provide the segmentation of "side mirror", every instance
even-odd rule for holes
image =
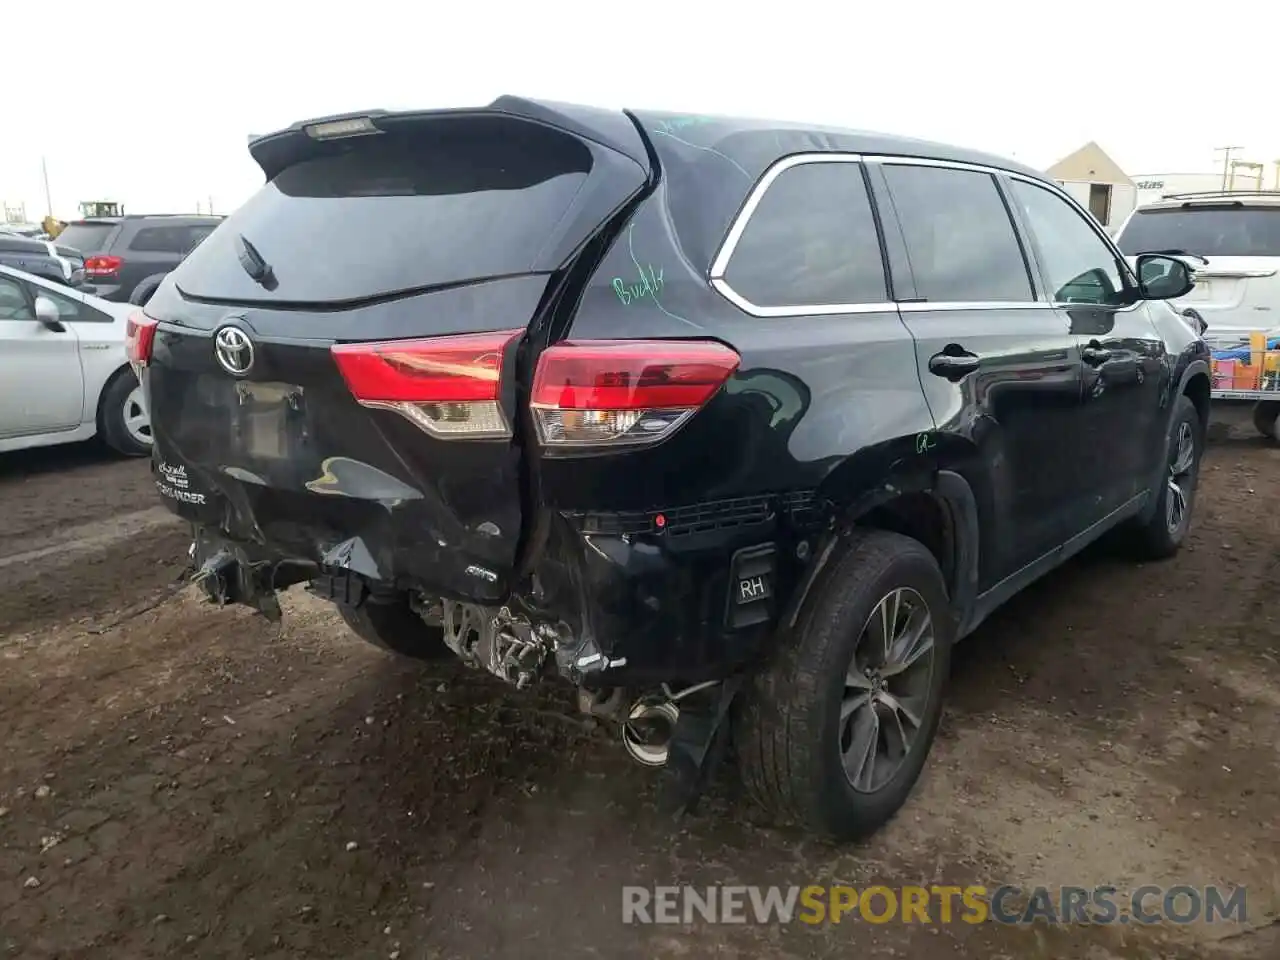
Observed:
[[[1195,285],[1191,270],[1184,261],[1175,257],[1159,254],[1143,254],[1138,257],[1136,264],[1140,287],[1140,295],[1142,299],[1155,300],[1166,300],[1179,298],[1192,290]]]
[[[35,303],[35,312],[37,321],[53,332],[65,332],[65,327],[60,318],[60,313],[55,303],[46,297],[37,296]]]

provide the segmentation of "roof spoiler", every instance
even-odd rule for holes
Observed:
[[[269,181],[290,165],[315,154],[320,143],[380,134],[395,126],[438,119],[460,119],[468,117],[502,116],[552,127],[615,150],[648,167],[648,152],[638,130],[623,112],[502,96],[486,107],[396,112],[374,109],[320,117],[297,122],[282,131],[249,138],[249,152]]]

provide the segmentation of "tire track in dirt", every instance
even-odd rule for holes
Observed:
[[[58,567],[83,555],[104,551],[124,541],[149,532],[161,526],[180,524],[180,520],[163,506],[156,506],[103,520],[88,522],[60,529],[52,535],[37,542],[43,545],[33,546],[28,542],[20,552],[0,553],[0,571],[4,571],[3,576],[11,582],[45,573],[48,567]],[[9,543],[10,549],[17,544]]]
[[[1262,924],[1280,860],[1276,701],[1275,624],[1250,612],[1273,573],[1277,532],[1265,509],[1280,492],[1273,451],[1236,442],[1213,447],[1191,548],[1170,563],[1139,566],[1098,554],[1054,574],[979,632],[954,676],[950,710],[922,781],[901,815],[863,846],[833,847],[770,825],[745,804],[727,769],[696,816],[673,822],[655,808],[654,778],[576,720],[570,699],[554,687],[515,692],[457,666],[390,661],[352,637],[325,603],[291,590],[279,628],[241,609],[211,609],[189,591],[121,623],[116,614],[182,572],[187,530],[140,520],[150,502],[124,491],[113,509],[143,529],[85,552],[54,552],[32,562],[28,593],[51,596],[47,607],[0,606],[27,631],[0,642],[0,842],[0,955],[82,958],[167,956],[288,958],[599,957],[879,958],[1007,960],[1217,960],[1203,932],[1162,924],[1156,929],[888,925],[624,927],[620,888],[627,883],[1081,883],[1217,879],[1250,884],[1250,919]],[[1232,957],[1264,956],[1276,939],[1266,930],[1228,940]],[[33,524],[45,539],[6,550],[8,555],[57,545],[52,500]],[[127,463],[127,492],[148,479]]]
[[[102,453],[93,444],[0,456],[0,580],[8,588],[0,592],[0,646],[59,621],[88,622],[95,614],[148,602],[183,575],[187,562],[188,528],[162,506],[145,460],[121,460]]]

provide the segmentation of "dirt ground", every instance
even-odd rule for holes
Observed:
[[[516,694],[460,669],[394,661],[350,636],[323,603],[290,591],[283,626],[202,605],[182,586],[187,536],[158,505],[144,463],[114,461],[91,447],[0,457],[0,957],[442,958],[447,957],[846,957],[1099,959],[1280,957],[1280,763],[1280,624],[1270,603],[1280,582],[1280,452],[1238,426],[1217,426],[1206,461],[1191,543],[1174,562],[1140,567],[1096,549],[1016,599],[958,651],[947,715],[925,775],[904,812],[868,844],[840,850],[767,825],[739,797],[726,771],[697,815],[675,823],[657,810],[654,778],[576,716],[569,698],[556,690]],[[1247,925],[1057,927],[870,925],[623,926],[620,889],[626,884],[1000,884],[1222,884],[1248,887]]]

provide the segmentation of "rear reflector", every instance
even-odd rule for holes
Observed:
[[[148,316],[141,311],[135,311],[126,319],[125,344],[127,358],[137,373],[150,363],[158,321]]]
[[[97,279],[105,279],[117,277],[124,260],[117,256],[104,256],[92,256],[85,260],[84,265],[86,277],[91,277]]]
[[[667,437],[718,391],[741,363],[738,353],[715,341],[567,341],[548,348],[539,359],[533,385],[531,405],[540,440],[552,448],[653,443]]]
[[[414,340],[334,345],[330,351],[353,396],[361,405],[395,411],[428,432],[445,438],[482,439],[510,437],[511,429],[500,403],[501,376],[507,348],[523,334],[522,329]]]

